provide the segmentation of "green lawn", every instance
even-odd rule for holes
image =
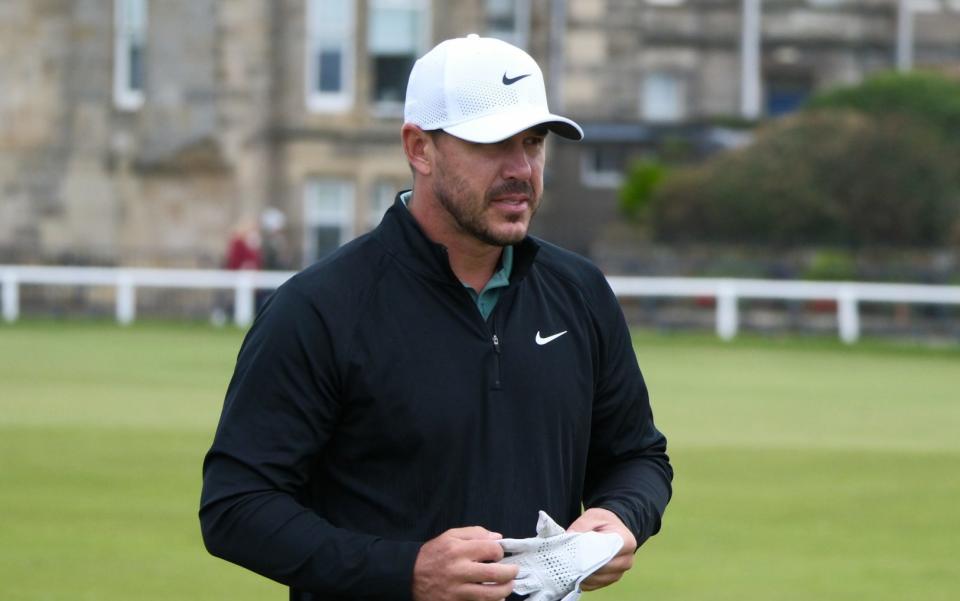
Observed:
[[[641,334],[635,339],[660,426],[668,435],[676,471],[675,494],[661,534],[639,551],[635,569],[618,585],[586,597],[598,601],[646,599],[683,600],[954,600],[960,593],[960,349],[934,350],[869,343],[849,348],[826,340],[763,341],[751,338],[724,345],[708,337]],[[196,518],[202,456],[209,444],[241,336],[237,330],[178,324],[140,324],[124,329],[110,324],[31,322],[0,326],[0,600],[38,600],[285,599],[284,588],[205,554]]]

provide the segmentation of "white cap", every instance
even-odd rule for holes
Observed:
[[[503,41],[471,35],[442,42],[416,61],[409,78],[406,96],[404,116],[406,122],[414,124],[425,130],[441,129],[458,138],[479,143],[498,142],[534,126],[543,125],[564,138],[579,140],[583,137],[582,128],[573,121],[549,112],[542,72],[536,62],[524,51]]]
[[[261,214],[261,224],[264,229],[270,232],[276,232],[283,229],[286,222],[286,218],[283,212],[274,207],[267,207]]]

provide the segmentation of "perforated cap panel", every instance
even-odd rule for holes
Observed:
[[[425,130],[457,128],[455,135],[472,141],[485,142],[503,139],[521,130],[540,124],[546,124],[563,136],[578,139],[582,138],[582,130],[574,121],[549,113],[542,72],[534,60],[524,51],[500,40],[472,35],[442,42],[415,63],[409,79],[404,113],[405,121],[419,126]],[[511,116],[501,122],[490,118],[501,114]],[[477,120],[476,129],[469,126]]]

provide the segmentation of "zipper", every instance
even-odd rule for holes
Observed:
[[[502,353],[500,341],[494,329],[492,339],[495,355],[494,376],[493,389],[501,389],[501,361]]]

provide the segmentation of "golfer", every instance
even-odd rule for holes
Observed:
[[[527,53],[502,41],[474,36],[444,41],[417,61],[409,78],[401,140],[413,177],[413,190],[400,192],[378,227],[293,277],[270,297],[242,344],[213,443],[204,461],[200,522],[209,552],[289,586],[291,600],[496,600],[512,596],[518,566],[498,563],[505,556],[498,539],[533,537],[540,509],[568,531],[615,532],[626,542],[616,556],[582,583],[584,591],[610,585],[631,567],[635,549],[658,530],[671,493],[672,472],[663,435],[655,427],[646,389],[621,310],[602,273],[583,258],[527,234],[542,197],[546,139],[549,133],[579,141],[583,131],[574,121],[548,112],[542,71]]]

